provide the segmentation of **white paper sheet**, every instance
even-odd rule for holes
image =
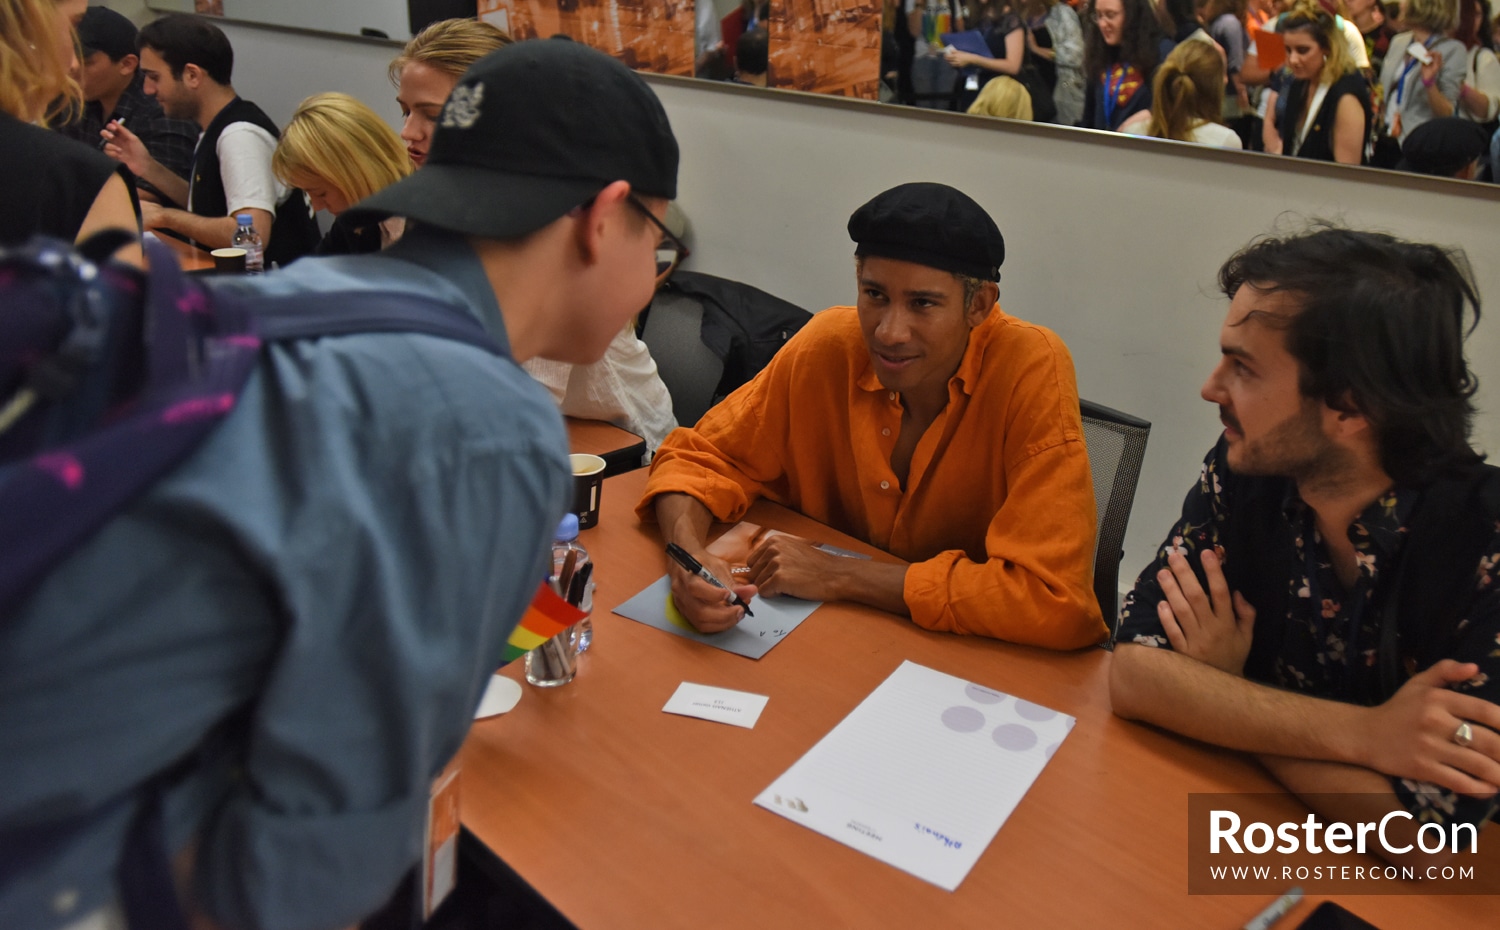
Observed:
[[[826,736],[754,800],[756,804],[950,891],[956,889],[1074,725],[1074,718],[994,690],[906,661]]]

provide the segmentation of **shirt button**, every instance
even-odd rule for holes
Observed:
[[[898,396],[896,392],[892,391],[893,392],[889,392],[889,399],[893,401],[897,400],[897,396]]]
[[[891,431],[888,427],[881,430],[881,435],[887,437],[891,435]]]
[[[888,481],[882,481],[880,484],[880,488],[883,490],[888,490],[890,485]]]

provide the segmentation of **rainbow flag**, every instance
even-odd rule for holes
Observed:
[[[519,658],[587,616],[587,613],[572,605],[555,593],[548,583],[543,582],[539,586],[536,594],[521,621],[512,632],[506,645],[502,665]]]

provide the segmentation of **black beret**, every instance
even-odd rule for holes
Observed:
[[[1489,138],[1476,123],[1456,117],[1430,119],[1412,131],[1401,146],[1406,169],[1422,174],[1452,177],[1486,152],[1489,146]]]
[[[1004,240],[994,220],[976,201],[954,188],[939,183],[921,182],[900,185],[880,194],[856,210],[848,222],[848,233],[857,246],[855,255],[894,258],[984,280],[998,281],[1004,257]]]

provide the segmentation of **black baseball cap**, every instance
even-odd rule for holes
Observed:
[[[138,29],[129,19],[112,9],[98,6],[89,6],[77,27],[78,38],[85,58],[96,51],[105,53],[111,61],[118,61],[126,55],[138,54],[137,37]]]
[[[493,239],[514,239],[533,232],[590,200],[611,182],[626,180],[637,195],[675,199],[679,150],[663,107],[646,82],[619,61],[580,43],[531,40],[513,44],[481,58],[459,80],[442,111],[425,164],[412,175],[362,201],[349,211],[355,219],[379,219],[396,214],[444,230]]]
[[[979,204],[959,190],[940,183],[922,182],[901,185],[881,193],[855,211],[848,223],[849,236],[857,244],[856,255],[893,258],[985,280],[998,281],[1004,257],[1004,240],[995,222]]]

